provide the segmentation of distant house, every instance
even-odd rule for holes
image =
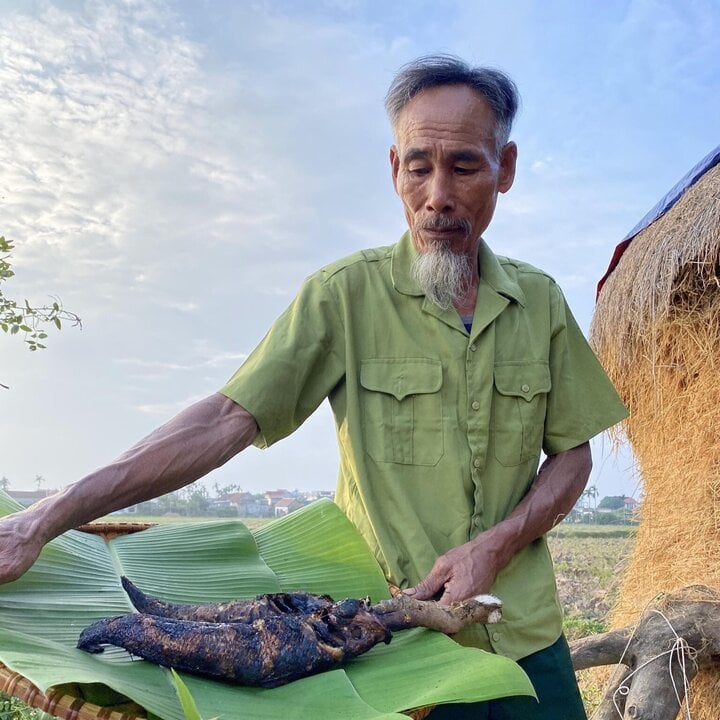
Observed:
[[[282,517],[304,506],[304,503],[294,498],[284,498],[276,502],[274,509],[275,517]]]
[[[268,499],[263,495],[246,492],[238,492],[224,495],[217,501],[226,506],[236,507],[238,517],[271,517],[273,514],[271,505]]]
[[[40,489],[29,491],[13,490],[9,488],[8,494],[25,508],[45,498],[58,492],[58,489]]]
[[[264,496],[273,507],[281,500],[291,497],[293,495],[290,491],[283,489],[276,490],[272,490],[263,492]]]
[[[631,513],[636,511],[639,505],[638,501],[631,497],[624,497],[624,503],[623,508],[626,512]]]

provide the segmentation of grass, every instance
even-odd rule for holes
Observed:
[[[630,539],[634,538],[637,530],[637,525],[607,525],[562,523],[552,530],[550,537],[567,538],[597,538],[606,539],[611,538]]]
[[[589,635],[602,633],[607,631],[608,627],[604,621],[597,620],[574,616],[575,617],[565,617],[563,624],[564,631],[568,640],[585,637]]]

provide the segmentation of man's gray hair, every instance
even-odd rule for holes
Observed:
[[[508,141],[512,126],[520,101],[518,90],[512,79],[501,71],[487,67],[473,67],[456,56],[444,54],[434,54],[420,57],[404,65],[396,75],[386,95],[385,107],[394,130],[402,109],[413,97],[425,90],[435,87],[451,85],[464,85],[473,89],[487,101],[494,113],[496,124],[496,137],[498,154]]]

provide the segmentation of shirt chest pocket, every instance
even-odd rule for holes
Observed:
[[[436,465],[444,453],[442,403],[441,393],[442,381],[442,366],[439,360],[424,358],[382,358],[362,360],[360,372],[361,398],[363,416],[363,433],[366,452],[376,461],[415,465]]]
[[[494,379],[495,391],[493,395],[494,410],[492,423],[494,436],[494,450],[496,459],[504,466],[515,466],[538,457],[542,446],[547,402],[547,394],[551,388],[551,377],[548,364],[544,362],[510,362],[494,365]]]

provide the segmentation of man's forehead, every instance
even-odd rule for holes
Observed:
[[[437,138],[471,146],[486,140],[494,140],[496,130],[494,114],[489,104],[478,92],[464,85],[450,85],[432,88],[422,91],[410,100],[400,112],[395,129],[396,138],[401,145],[421,147]]]

